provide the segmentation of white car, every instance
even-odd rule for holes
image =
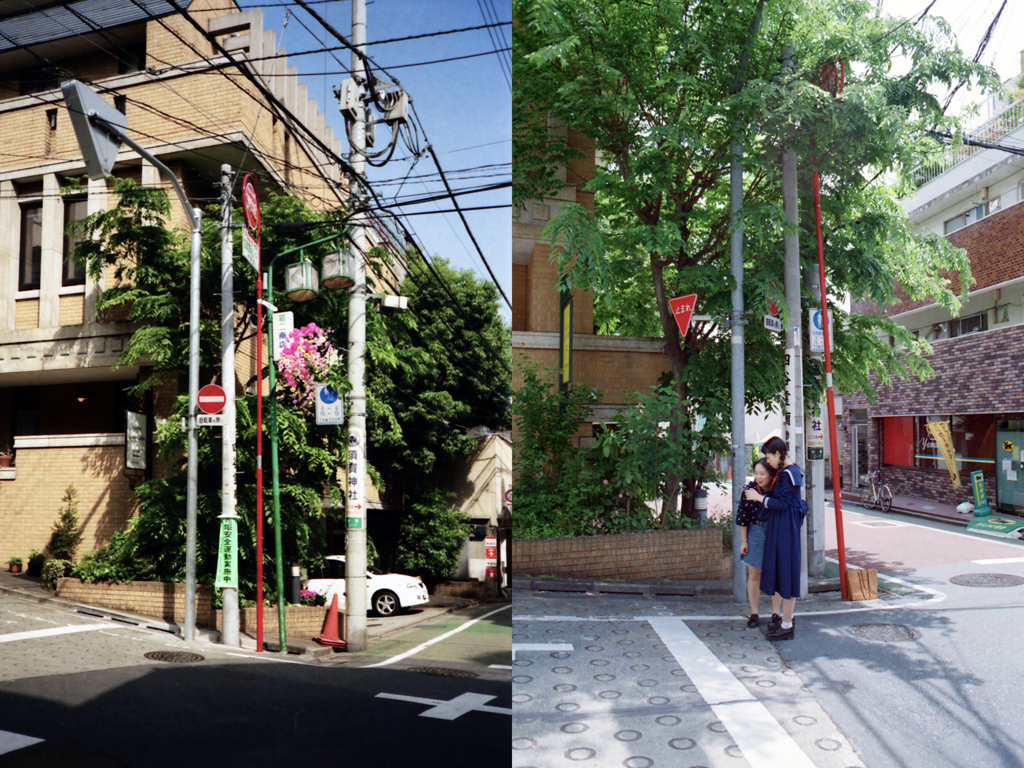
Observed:
[[[417,605],[425,605],[429,600],[427,589],[419,578],[398,574],[383,572],[371,565],[366,568],[368,608],[381,616],[388,616]],[[345,609],[345,555],[331,555],[326,558],[326,566],[323,570],[324,578],[310,578],[305,589],[325,596],[327,604],[330,605],[335,594],[338,596],[339,609]]]

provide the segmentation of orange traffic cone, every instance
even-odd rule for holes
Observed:
[[[339,637],[338,624],[338,599],[337,594],[334,594],[331,605],[325,617],[321,635],[312,639],[321,645],[345,649],[347,642]]]

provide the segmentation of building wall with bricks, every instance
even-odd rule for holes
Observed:
[[[853,469],[859,463],[859,476],[880,468],[893,493],[957,505],[963,498],[946,469],[929,466],[905,466],[885,461],[885,419],[896,417],[932,418],[978,416],[991,417],[995,422],[1024,419],[1024,388],[1021,377],[1024,361],[1024,203],[1018,202],[947,235],[950,244],[966,250],[974,282],[958,315],[951,315],[929,298],[912,300],[897,286],[897,304],[884,313],[929,341],[933,351],[927,357],[933,374],[921,382],[914,376],[882,386],[873,378],[876,396],[873,402],[861,393],[843,393],[843,430],[840,434],[840,450],[845,488],[859,485]],[[995,461],[986,459],[984,463],[961,462],[963,489],[969,501],[971,497],[969,477],[971,470],[982,470],[989,500],[999,500],[997,475],[1006,470]],[[854,457],[853,427],[866,430],[866,446],[859,457]],[[976,320],[971,320],[971,328],[958,329],[954,324],[962,317],[984,318],[984,329],[975,332]],[[919,423],[916,428],[915,464],[935,464],[920,461],[924,443]],[[949,286],[955,293],[962,289],[959,274],[948,273]],[[855,305],[854,312],[879,313],[878,306]],[[991,451],[995,457],[995,437],[993,433]],[[933,217],[942,221],[941,212]]]
[[[133,487],[141,478],[125,471],[124,409],[148,410],[150,430],[156,427],[155,419],[169,416],[187,381],[167,375],[146,404],[130,402],[123,390],[152,374],[146,359],[127,365],[120,359],[134,330],[125,307],[97,312],[98,295],[115,284],[115,266],[105,266],[99,279],[68,285],[64,277],[64,223],[68,184],[85,176],[84,162],[59,88],[52,86],[21,96],[30,71],[0,72],[0,455],[10,446],[15,449],[14,466],[0,468],[0,560],[45,548],[66,487],[75,486],[84,533],[79,556],[101,547],[138,511]],[[98,85],[109,104],[123,96],[129,134],[168,166],[192,198],[207,197],[216,179],[205,178],[197,159],[252,157],[262,192],[289,190],[317,211],[339,206],[348,194],[332,156],[342,150],[315,101],[309,98],[284,58],[266,61],[262,57],[279,52],[273,31],[262,29],[262,13],[213,0],[192,0],[188,12],[202,30],[209,30],[236,60],[242,61],[282,106],[278,107],[233,67],[187,69],[182,66],[221,56],[202,32],[178,13],[120,29],[126,40],[145,52],[144,68],[128,71],[113,53],[99,50],[58,60],[62,68]],[[121,147],[112,176],[166,189],[172,207],[168,226],[188,229],[188,221],[170,182],[128,147]],[[22,231],[28,226],[25,212],[39,205],[38,288],[24,287]],[[81,182],[90,214],[114,206],[112,179]],[[236,393],[241,394],[256,372],[253,339],[236,356]],[[152,477],[182,470],[150,452]]]

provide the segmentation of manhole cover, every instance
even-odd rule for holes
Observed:
[[[470,671],[428,667],[408,667],[407,671],[440,676],[463,678],[476,678],[480,676],[476,673]]]
[[[980,573],[976,574],[967,574],[955,576],[950,578],[950,582],[961,586],[976,587],[1007,587],[1018,586],[1024,584],[1024,578],[1009,574]]]
[[[157,651],[144,654],[144,657],[151,660],[173,663],[191,663],[203,661],[205,657],[194,653],[170,651]]]
[[[863,639],[880,642],[902,642],[916,640],[921,637],[921,633],[913,628],[903,625],[883,623],[874,623],[872,624],[861,624],[848,627],[851,633]]]

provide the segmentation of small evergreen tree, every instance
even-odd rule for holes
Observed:
[[[399,570],[427,578],[442,578],[451,574],[458,564],[460,554],[468,533],[469,521],[453,503],[454,494],[439,490],[427,494],[423,503],[411,505],[411,510],[405,516],[397,549]]]
[[[59,518],[53,527],[48,546],[51,558],[58,560],[73,561],[83,535],[78,523],[78,496],[77,491],[73,485],[69,485],[66,490],[62,499],[63,505]]]

